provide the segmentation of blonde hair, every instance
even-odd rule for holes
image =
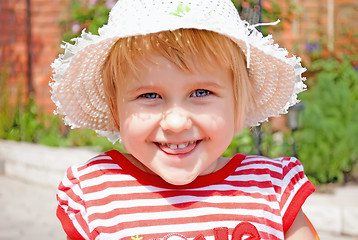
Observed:
[[[144,60],[150,60],[153,53],[158,54],[166,58],[175,64],[184,71],[193,72],[198,63],[203,67],[214,64],[220,63],[222,67],[226,67],[231,69],[233,78],[233,90],[235,101],[236,126],[239,130],[243,126],[248,102],[251,95],[252,88],[250,83],[246,66],[245,57],[240,47],[229,38],[214,32],[205,30],[189,29],[180,29],[173,31],[166,31],[145,35],[122,38],[118,40],[111,49],[103,67],[103,83],[106,100],[112,115],[115,129],[119,130],[119,124],[117,104],[117,99],[121,81],[130,73],[137,77]]]

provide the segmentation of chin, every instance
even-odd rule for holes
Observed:
[[[170,184],[179,186],[189,184],[194,181],[197,177],[196,175],[194,176],[189,176],[183,177],[183,175],[177,177],[169,176],[168,177],[162,176],[163,180]]]

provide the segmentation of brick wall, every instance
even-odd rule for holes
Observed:
[[[0,69],[5,68],[5,63],[8,68],[6,69],[9,73],[11,77],[12,84],[11,91],[14,92],[15,79],[15,75],[17,81],[21,81],[21,84],[24,85],[28,69],[27,68],[27,47],[26,40],[27,42],[26,21],[26,4],[25,0],[20,0],[16,1],[10,0],[0,0],[0,27],[1,31],[0,38]]]
[[[335,47],[338,49],[347,48],[347,46],[355,46],[350,50],[344,51],[349,54],[358,53],[358,1],[348,0],[340,0],[336,5],[334,14],[335,30],[335,37],[334,39],[335,43]]]
[[[292,0],[292,3],[297,5],[299,9],[295,13],[293,19],[292,24],[285,24],[283,31],[274,33],[277,41],[285,47],[303,57],[304,61],[309,64],[308,57],[309,51],[322,47],[326,50],[325,55],[350,55],[358,52],[358,0]],[[276,0],[282,2],[281,6],[285,6],[285,0]]]
[[[0,0],[0,28],[2,33],[0,36],[0,70],[6,67],[10,75],[10,88],[14,93],[17,86],[21,85],[25,93],[31,91],[35,91],[36,100],[41,106],[52,111],[53,106],[49,99],[50,96],[48,84],[51,74],[51,70],[50,65],[58,54],[60,50],[59,47],[61,39],[61,30],[59,26],[60,19],[65,19],[68,2],[68,0],[30,0],[30,8],[26,0]],[[31,22],[27,21],[28,9],[30,9]],[[29,66],[32,66],[31,75],[29,75]],[[31,27],[30,36],[28,33],[29,27]],[[31,65],[29,65],[29,59],[31,59]],[[29,41],[31,47],[28,48]]]

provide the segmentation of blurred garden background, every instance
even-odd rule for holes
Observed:
[[[315,184],[358,182],[358,2],[354,0],[254,0],[250,1],[232,0],[243,18],[252,23],[277,21],[278,17],[282,21],[276,26],[263,27],[259,29],[265,34],[270,33],[281,46],[301,57],[307,70],[304,74],[309,91],[300,94],[301,106],[290,111],[299,114],[292,120],[297,120],[297,125],[286,116],[271,119],[259,128],[246,129],[234,139],[231,145],[224,155],[231,156],[237,152],[245,154],[262,154],[269,157],[297,156],[304,165],[306,173]],[[0,36],[0,139],[31,142],[51,146],[72,147],[89,146],[99,151],[105,151],[113,148],[124,150],[120,144],[113,145],[104,138],[99,138],[93,131],[72,129],[65,127],[60,116],[53,115],[54,105],[50,99],[50,90],[48,84],[51,80],[52,70],[50,65],[61,51],[59,47],[62,41],[69,41],[80,34],[84,28],[96,35],[96,29],[106,23],[109,11],[116,1],[111,0],[0,0],[0,28],[3,32]]]

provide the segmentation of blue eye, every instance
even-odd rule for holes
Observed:
[[[152,92],[150,93],[141,94],[139,97],[140,98],[152,99],[161,98],[159,94]]]
[[[208,90],[202,89],[198,89],[194,91],[191,95],[193,97],[204,97],[212,93]]]

